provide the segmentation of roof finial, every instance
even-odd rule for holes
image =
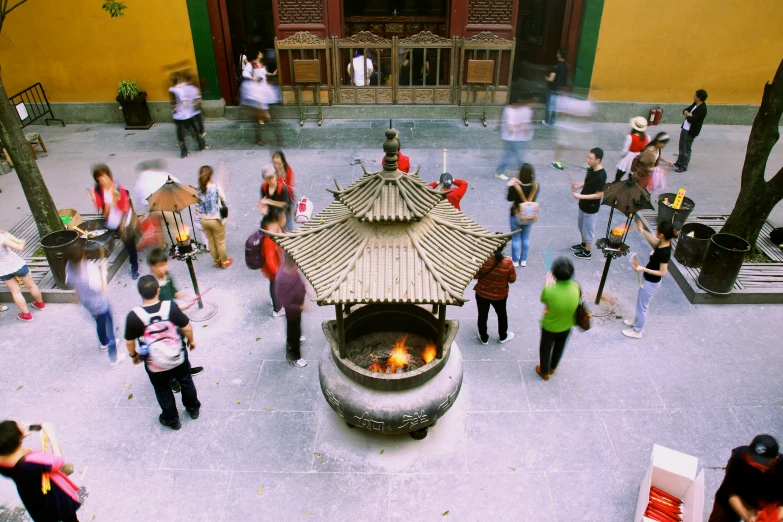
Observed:
[[[398,160],[397,153],[399,149],[399,142],[397,136],[397,131],[391,127],[385,131],[386,140],[383,145],[383,149],[385,153],[383,164],[384,170],[387,171],[393,172],[397,171]]]

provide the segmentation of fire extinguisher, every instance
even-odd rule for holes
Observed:
[[[650,110],[648,120],[648,124],[651,126],[657,126],[660,122],[662,117],[663,111],[659,106],[655,106]]]

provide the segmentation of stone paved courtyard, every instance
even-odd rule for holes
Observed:
[[[178,433],[159,426],[154,392],[142,367],[125,364],[110,372],[105,354],[99,352],[92,321],[77,304],[51,305],[29,325],[16,320],[13,306],[0,316],[0,418],[53,422],[67,458],[75,464],[74,480],[86,489],[81,521],[418,520],[628,522],[633,518],[640,483],[654,442],[698,457],[706,473],[705,521],[731,448],[748,443],[756,433],[768,432],[783,442],[783,356],[780,339],[783,306],[690,305],[670,276],[654,298],[643,340],[622,337],[622,318],[633,317],[637,279],[626,258],[613,263],[605,292],[616,313],[595,322],[591,331],[573,333],[557,375],[545,383],[536,375],[545,251],[551,243],[556,255],[569,255],[568,246],[579,241],[568,175],[549,168],[555,141],[549,129],[538,127],[528,155],[541,184],[542,217],[533,230],[528,267],[520,268],[509,298],[509,320],[516,339],[500,346],[494,316],[490,315],[490,345],[477,342],[472,283],[465,294],[472,300],[461,308],[449,308],[449,318],[461,320],[457,340],[465,360],[464,385],[456,403],[421,442],[407,436],[383,437],[348,427],[330,409],[319,389],[317,361],[325,345],[320,322],[333,316],[333,309],[311,306],[304,316],[306,369],[295,369],[284,360],[284,320],[272,318],[267,283],[259,274],[243,267],[244,242],[259,220],[256,202],[262,165],[268,162],[270,149],[252,146],[252,126],[245,122],[207,123],[211,150],[178,159],[172,124],[158,124],[149,131],[124,131],[120,125],[70,125],[64,129],[39,127],[50,153],[39,155],[39,164],[58,207],[90,211],[83,189],[91,184],[90,164],[108,162],[119,180],[132,187],[138,161],[163,157],[174,175],[195,186],[198,166],[225,164],[230,216],[227,233],[229,254],[237,261],[227,272],[215,269],[206,255],[195,265],[201,288],[214,287],[206,298],[219,306],[219,313],[206,323],[193,323],[197,347],[191,361],[207,368],[195,381],[203,407],[197,422],[184,415]],[[497,125],[464,127],[460,121],[398,121],[403,149],[427,182],[441,174],[441,147],[449,148],[449,172],[471,183],[461,210],[492,231],[508,231],[506,185],[492,176],[501,146]],[[311,197],[320,211],[330,200],[335,178],[345,187],[362,175],[361,164],[379,170],[385,121],[326,121],[323,127],[286,125],[287,156],[297,178],[297,195]],[[749,127],[708,125],[696,141],[690,171],[668,176],[670,189],[687,188],[698,213],[728,213],[736,198]],[[10,228],[29,212],[14,173],[0,176],[0,228]],[[126,264],[111,283],[111,298],[118,338],[125,313],[140,302]],[[596,124],[593,140],[606,151],[605,166],[612,178],[626,129],[622,124]],[[588,261],[575,260],[576,277],[588,295],[596,290],[604,263],[601,256]],[[0,520],[25,520],[12,482],[0,481]],[[190,287],[185,266],[173,260],[173,275],[181,287]],[[578,181],[585,151],[565,156]],[[633,232],[629,244],[646,261],[650,248]],[[778,145],[769,161],[771,171],[783,164],[783,145]],[[603,206],[596,233],[603,233],[609,209]],[[769,219],[783,225],[783,206]],[[676,144],[677,126],[664,126]],[[671,159],[677,148],[672,145],[663,154]]]

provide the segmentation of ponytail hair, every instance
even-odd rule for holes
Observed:
[[[658,225],[657,229],[659,233],[663,235],[666,240],[670,240],[677,237],[679,232],[670,221],[661,221]]]
[[[503,245],[502,245],[495,251],[494,256],[496,261],[499,262],[503,260],[505,256],[504,257],[504,252],[503,252],[505,244]]]

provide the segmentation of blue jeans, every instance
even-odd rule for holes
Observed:
[[[110,309],[102,314],[93,316],[96,322],[97,335],[102,346],[107,346],[110,363],[116,363],[117,359],[116,342],[114,332],[113,322]]]
[[[503,140],[504,146],[500,160],[496,169],[496,173],[502,174],[509,169],[513,171],[517,175],[522,164],[524,163],[525,141],[517,141]]]
[[[551,90],[547,90],[546,95],[546,109],[545,122],[548,124],[554,124],[556,115],[554,105],[555,97],[559,94]]]
[[[655,292],[660,288],[662,282],[653,283],[643,278],[643,287],[639,289],[637,300],[636,310],[633,329],[637,332],[642,332],[645,323],[649,305]]]
[[[510,227],[511,231],[521,230],[523,231],[513,236],[511,240],[512,250],[512,261],[516,263],[527,260],[530,241],[530,236],[532,229],[532,225],[519,225],[518,222],[517,216],[510,216]]]

